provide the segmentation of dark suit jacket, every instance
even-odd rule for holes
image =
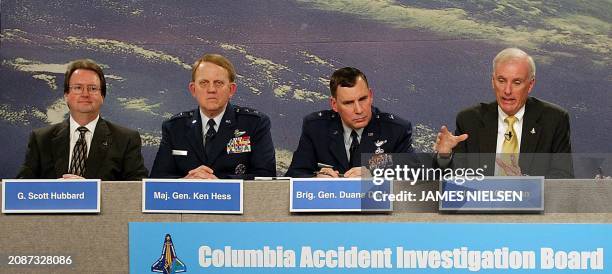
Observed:
[[[340,173],[344,173],[350,169],[349,159],[347,157],[345,148],[342,123],[339,114],[331,110],[325,110],[310,114],[303,119],[302,132],[297,150],[294,152],[291,164],[285,176],[294,177],[313,177],[315,171],[320,171],[316,163],[321,163],[334,166]],[[386,141],[381,147],[385,153],[412,153],[412,131],[410,123],[392,114],[380,112],[377,108],[373,108],[372,119],[362,132],[359,153],[375,153],[377,147],[374,142],[381,141]]]
[[[150,176],[152,178],[182,178],[191,170],[201,165],[205,165],[213,169],[215,175],[219,178],[234,178],[251,179],[256,176],[276,176],[275,153],[270,131],[271,125],[269,118],[264,114],[252,109],[228,104],[216,135],[211,141],[213,147],[210,159],[206,156],[203,143],[202,120],[199,109],[179,113],[163,123],[162,128],[162,139]],[[251,152],[233,153],[228,153],[228,147],[232,139],[249,137]]]
[[[141,152],[141,140],[138,132],[112,123],[100,118],[95,129],[86,163],[84,177],[88,179],[100,179],[106,181],[139,180],[146,177],[148,172],[144,165],[144,161]],[[61,178],[63,174],[68,174],[70,146],[70,132],[69,120],[33,131],[29,139],[25,161],[16,178],[29,179],[52,179]]]
[[[521,136],[519,163],[522,173],[535,176],[545,176],[549,178],[573,178],[573,169],[571,157],[570,127],[568,113],[560,107],[533,97],[529,97],[526,104]],[[463,110],[457,115],[456,124],[456,136],[467,132],[469,136],[467,140],[458,144],[454,150],[454,160],[455,166],[466,165],[473,168],[486,166],[485,175],[492,175],[494,171],[494,162],[496,149],[498,118],[498,106],[496,102],[482,103],[476,106]]]

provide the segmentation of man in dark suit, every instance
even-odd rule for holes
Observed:
[[[449,162],[445,158],[451,157],[450,153],[454,152],[452,161],[458,166],[478,167],[485,168],[485,175],[538,175],[550,178],[573,178],[569,117],[568,113],[559,106],[529,96],[535,82],[535,64],[532,58],[523,51],[516,48],[509,48],[500,52],[493,61],[492,85],[496,96],[496,102],[484,103],[464,110],[457,114],[455,135],[451,134],[446,127],[442,127],[436,142],[436,149],[438,153],[438,162]]]
[[[362,171],[361,154],[370,153],[383,156],[387,153],[404,153],[413,152],[411,134],[411,124],[395,115],[382,112],[372,106],[373,96],[365,75],[356,68],[346,67],[335,71],[332,75],[330,82],[331,97],[330,102],[332,110],[326,110],[315,112],[305,117],[303,121],[302,132],[297,150],[294,152],[291,164],[285,176],[300,177],[360,177]],[[389,158],[376,157],[376,159],[384,161]]]
[[[150,177],[155,178],[175,178],[198,179],[231,178],[252,179],[256,176],[276,176],[275,153],[270,131],[270,120],[266,115],[254,109],[232,105],[228,102],[237,90],[235,69],[229,60],[218,54],[208,54],[197,60],[192,69],[192,80],[189,84],[189,90],[199,105],[198,109],[179,113],[162,124],[162,140],[154,162]]]
[[[106,96],[106,84],[104,75],[100,66],[90,59],[81,59],[71,62],[65,74],[64,85],[64,97],[70,112],[70,118],[63,122],[33,131],[29,140],[25,161],[16,178],[28,179],[41,178],[57,178],[76,179],[80,178],[101,179],[106,181],[139,180],[147,176],[148,172],[144,165],[144,161],[141,152],[141,140],[138,132],[117,125],[105,120],[100,117],[100,109]]]

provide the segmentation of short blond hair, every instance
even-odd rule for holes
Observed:
[[[225,57],[219,54],[205,54],[194,63],[192,69],[192,81],[195,81],[195,77],[197,69],[199,65],[205,62],[209,62],[224,68],[228,73],[230,82],[235,82],[236,77],[236,73],[233,64]]]

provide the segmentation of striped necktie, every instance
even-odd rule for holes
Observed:
[[[86,127],[82,127],[77,128],[80,134],[78,139],[73,149],[72,159],[68,173],[83,177],[85,173],[85,164],[87,157],[87,143],[85,139],[85,135],[88,130]]]

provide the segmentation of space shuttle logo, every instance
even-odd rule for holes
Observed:
[[[152,272],[168,274],[181,273],[187,271],[185,264],[177,257],[172,240],[170,234],[166,234],[165,237],[161,257],[156,261],[155,261],[151,267]]]

